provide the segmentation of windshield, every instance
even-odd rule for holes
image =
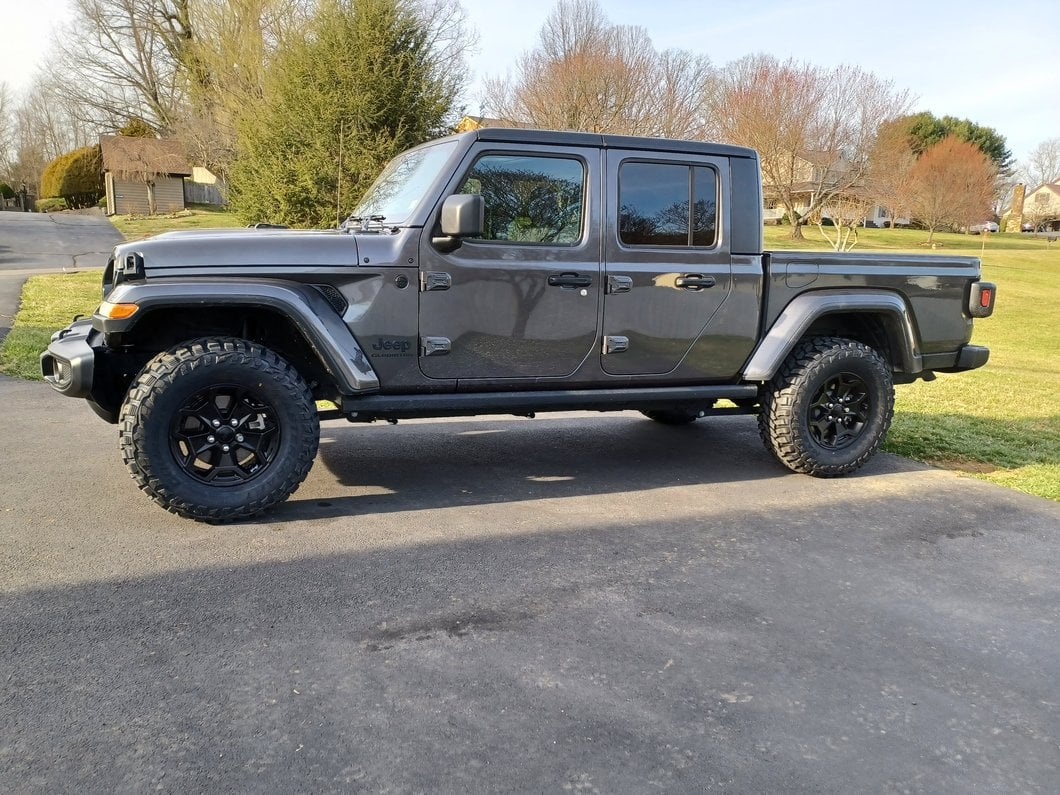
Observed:
[[[428,188],[434,181],[457,144],[456,140],[452,140],[403,153],[392,160],[368,190],[349,217],[346,222],[357,222],[363,227],[374,221],[381,222],[387,226],[405,224],[417,207]]]

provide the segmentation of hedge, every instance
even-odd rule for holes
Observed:
[[[103,183],[101,150],[98,144],[81,148],[59,156],[45,168],[41,181],[41,195],[44,199],[61,197],[70,208],[93,206],[105,192]]]
[[[35,201],[35,208],[37,212],[43,213],[54,212],[68,209],[66,201],[62,198],[53,197],[51,198],[40,199]]]

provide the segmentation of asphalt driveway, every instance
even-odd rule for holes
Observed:
[[[58,213],[45,214],[13,212],[0,212],[0,341],[7,334],[18,307],[22,285],[28,277],[37,273],[55,272],[104,267],[115,244],[124,238],[104,216],[92,214]]]
[[[362,427],[328,422],[315,468],[291,501],[258,521],[216,528],[165,514],[137,491],[119,461],[114,428],[43,386],[0,378],[0,607],[0,791],[705,792],[993,791],[1055,792],[1060,775],[1060,505],[884,455],[851,479],[817,480],[790,474],[768,459],[748,418],[717,419],[684,428],[661,427],[631,414],[416,422]]]

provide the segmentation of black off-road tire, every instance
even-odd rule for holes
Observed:
[[[693,410],[677,409],[661,409],[657,410],[646,410],[640,412],[646,417],[661,424],[673,426],[681,426],[690,424],[700,418],[698,412]]]
[[[876,453],[889,428],[893,416],[894,392],[891,368],[875,350],[859,342],[839,337],[818,337],[801,342],[788,357],[764,391],[758,421],[760,434],[766,447],[782,463],[793,471],[820,477],[834,477],[848,474],[860,468]]]
[[[143,368],[128,392],[119,416],[119,435],[122,457],[138,486],[163,508],[184,517],[215,523],[250,517],[286,499],[298,488],[312,466],[319,444],[319,421],[312,393],[298,372],[276,353],[243,339],[220,337],[191,340],[156,356]]]

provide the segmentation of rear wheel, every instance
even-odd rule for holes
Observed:
[[[319,423],[312,394],[301,376],[282,358],[262,346],[235,338],[213,338],[190,341],[157,356],[146,365],[128,392],[119,420],[122,456],[138,486],[169,511],[194,519],[219,522],[248,517],[286,499],[302,483],[315,458],[319,436]]]
[[[890,367],[875,350],[859,342],[839,337],[818,337],[800,343],[787,359],[765,390],[759,416],[759,430],[766,447],[786,466],[796,472],[824,477],[845,475],[860,468],[875,454],[891,423],[894,400],[893,380]]]

